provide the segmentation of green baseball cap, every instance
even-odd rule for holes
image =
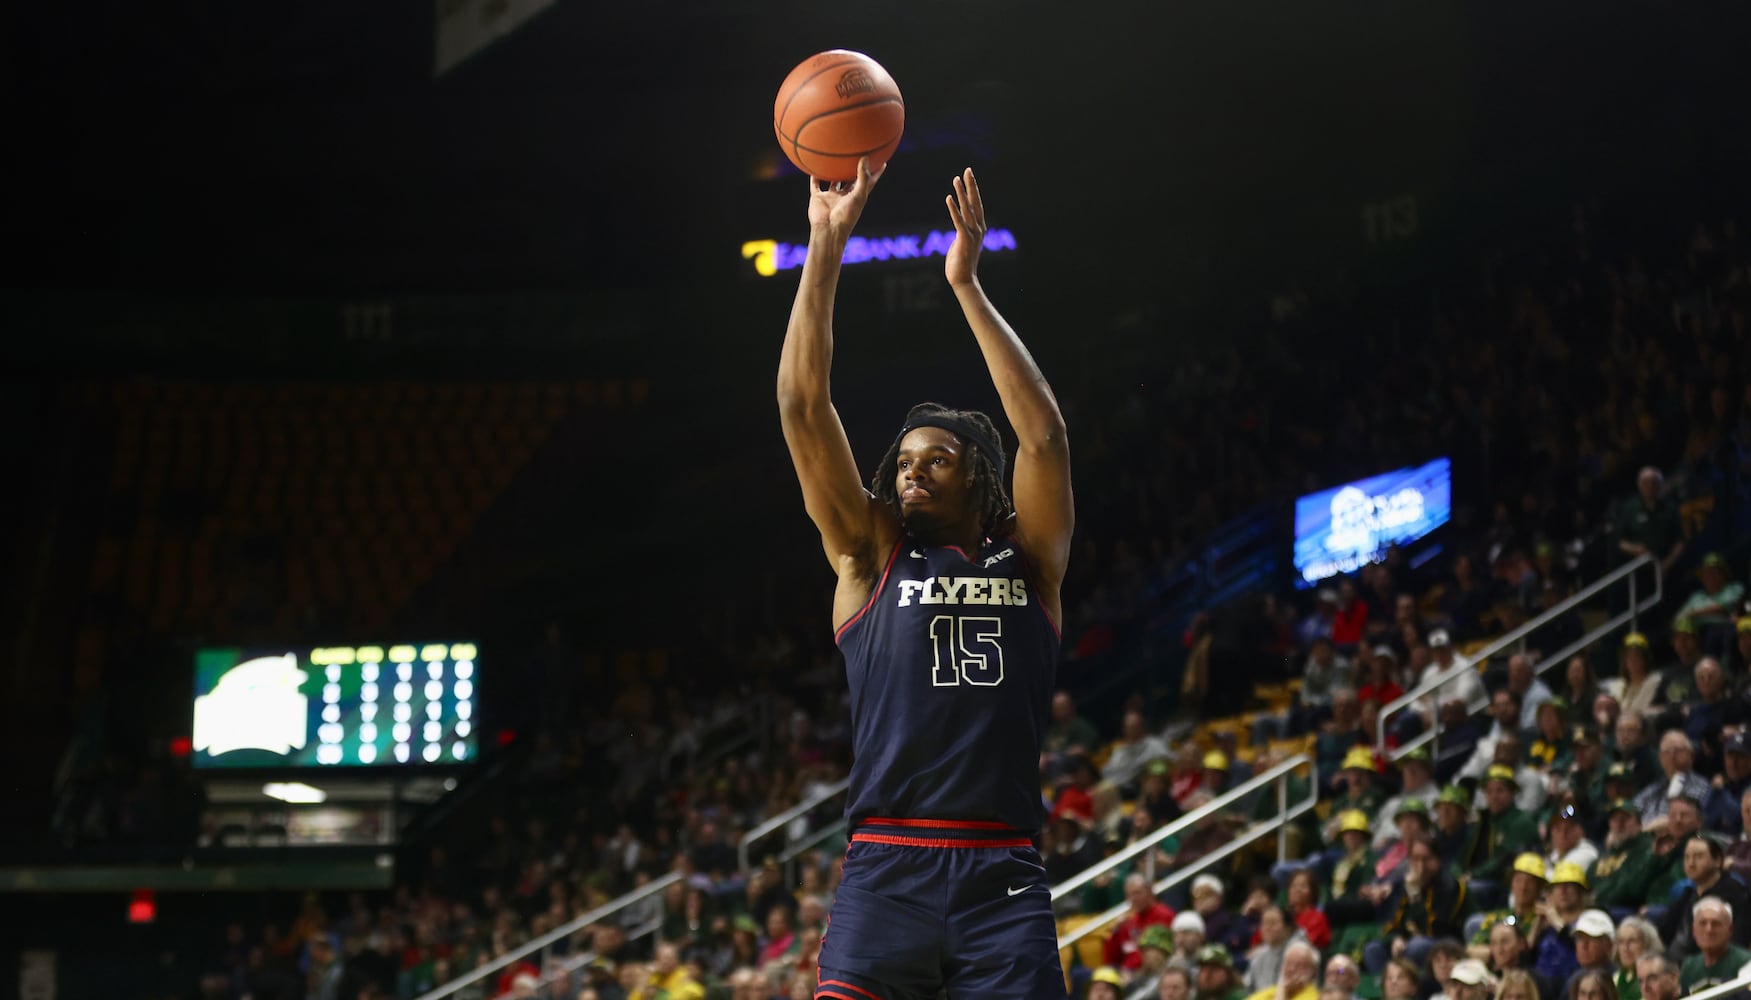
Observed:
[[[1198,965],[1214,964],[1230,970],[1234,968],[1233,960],[1227,948],[1221,944],[1206,944],[1197,952],[1196,959]]]
[[[1626,798],[1619,797],[1613,800],[1608,808],[1607,813],[1625,812],[1634,815],[1640,815],[1640,810],[1634,805],[1632,801]]]
[[[1449,785],[1442,788],[1438,795],[1437,804],[1450,804],[1469,809],[1471,805],[1471,799],[1465,789],[1456,785]]]
[[[1407,797],[1399,803],[1393,814],[1393,821],[1404,815],[1409,814],[1418,816],[1427,821],[1430,817],[1430,811],[1428,805],[1421,798]]]

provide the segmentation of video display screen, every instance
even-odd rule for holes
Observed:
[[[454,764],[472,761],[477,754],[477,647],[472,643],[426,643],[303,648],[208,648],[196,651],[193,711],[193,765],[199,768],[316,768]]]
[[[1382,558],[1389,547],[1415,541],[1447,522],[1451,515],[1451,464],[1449,458],[1439,458],[1425,464],[1384,473],[1299,497],[1296,502],[1293,558],[1298,587],[1306,588],[1332,576],[1348,573]]]

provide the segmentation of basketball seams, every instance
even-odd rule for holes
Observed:
[[[784,106],[775,120],[775,127],[782,137],[782,123],[796,97],[806,89],[809,83],[822,74],[839,67],[861,63],[858,58],[852,57],[819,69],[809,75],[792,87]]]
[[[903,125],[893,136],[870,148],[852,152],[823,150],[802,144],[800,140],[803,131],[808,125],[841,113],[886,104],[895,104],[904,112],[904,100],[898,97],[881,97],[814,115],[807,119],[799,126],[795,137],[787,137],[779,130],[778,135],[782,143],[789,145],[793,151],[792,160],[800,160],[803,154],[837,160],[849,159],[854,161],[866,155],[874,154],[894,144],[904,134]]]

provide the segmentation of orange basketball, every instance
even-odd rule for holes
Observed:
[[[901,137],[904,123],[904,102],[896,84],[886,70],[867,55],[847,50],[831,50],[806,59],[786,77],[777,95],[774,112],[774,130],[785,154],[802,172],[827,181],[854,181],[860,157],[869,156],[871,172],[878,171],[893,153]]]

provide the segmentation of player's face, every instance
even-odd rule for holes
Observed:
[[[919,427],[905,435],[898,450],[895,489],[900,501],[903,523],[914,536],[928,536],[960,521],[967,511],[972,473],[966,449],[955,434],[941,428]]]

